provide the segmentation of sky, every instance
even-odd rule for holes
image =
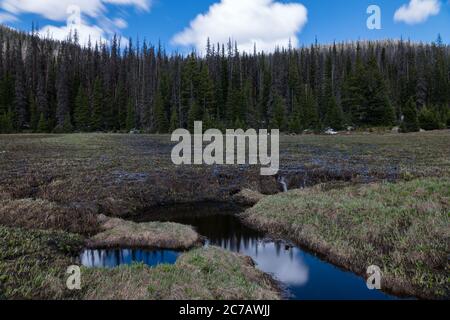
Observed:
[[[316,41],[325,44],[342,41],[376,39],[409,39],[413,41],[433,42],[440,33],[444,43],[450,43],[450,0],[0,0],[0,22],[14,28],[29,32],[34,22],[41,36],[65,39],[72,30],[76,29],[82,44],[86,44],[89,38],[108,40],[116,33],[124,39],[130,37],[144,39],[156,45],[160,41],[167,51],[186,52],[194,49],[203,53],[208,36],[213,43],[226,42],[230,38],[236,41],[241,51],[252,51],[255,44],[258,50],[270,52],[277,46],[287,46],[290,42],[293,47],[312,44]],[[376,28],[369,28],[367,23],[368,19]]]

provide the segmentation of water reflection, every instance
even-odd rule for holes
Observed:
[[[152,220],[165,221],[171,221],[194,226],[199,233],[208,239],[207,245],[215,245],[234,252],[238,252],[253,258],[258,268],[263,271],[271,274],[285,286],[293,299],[393,299],[394,297],[387,295],[380,291],[368,290],[364,280],[352,273],[344,271],[332,265],[321,260],[297,247],[290,247],[281,242],[265,240],[264,234],[247,227],[232,213],[238,213],[240,208],[210,204],[201,205],[191,206],[180,206],[158,209],[157,213],[151,212],[138,218],[139,222]]]
[[[180,253],[175,251],[167,250],[149,251],[134,249],[109,249],[105,250],[93,249],[85,249],[81,255],[81,262],[83,266],[92,267],[105,267],[110,268],[125,264],[128,265],[134,263],[143,263],[149,266],[154,266],[165,263],[172,264],[175,262]]]

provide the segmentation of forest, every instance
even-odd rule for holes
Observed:
[[[332,128],[338,130],[353,128],[388,127],[398,126],[405,132],[439,129],[450,126],[450,45],[444,44],[440,36],[431,44],[401,40],[365,41],[313,45],[296,48],[278,48],[272,53],[259,52],[256,47],[252,53],[239,52],[236,43],[214,44],[209,41],[205,44],[205,53],[167,53],[162,45],[131,39],[125,47],[121,46],[122,41],[116,36],[107,43],[90,43],[85,46],[79,46],[76,33],[65,41],[44,40],[34,31],[26,33],[0,26],[0,133],[29,132],[45,133],[96,132],[128,132],[132,130],[148,133],[167,133],[179,128],[192,128],[194,120],[203,120],[203,128],[278,128],[285,132],[298,133]]]

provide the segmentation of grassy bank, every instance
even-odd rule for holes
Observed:
[[[66,288],[67,266],[79,264],[77,256],[83,244],[83,238],[76,235],[62,232],[53,232],[0,227],[0,298],[11,299],[280,299],[280,292],[270,278],[255,268],[250,259],[215,247],[195,249],[183,254],[174,265],[163,265],[153,268],[142,265],[122,266],[112,269],[82,268],[81,276],[82,290],[71,291]]]
[[[97,234],[86,241],[87,246],[93,248],[117,248],[121,247],[132,248],[168,249],[185,250],[202,244],[201,237],[192,227],[174,223],[149,222],[145,223],[136,223],[117,218],[108,218],[103,216],[98,220],[102,220],[101,227],[103,231]]]
[[[85,285],[83,290],[85,299],[158,299],[162,300],[173,299],[179,300],[194,299],[280,299],[281,295],[274,283],[268,276],[254,268],[251,259],[214,247],[192,250],[182,255],[174,265],[160,265],[155,268],[149,268],[143,265],[124,266],[113,269],[83,269],[83,277]]]
[[[386,183],[349,187],[324,191],[320,186],[303,190],[294,190],[287,193],[266,197],[243,215],[248,223],[266,231],[287,237],[323,256],[327,260],[362,275],[370,265],[379,265],[383,271],[382,284],[383,288],[396,293],[412,295],[425,298],[448,298],[450,293],[448,278],[450,267],[448,260],[450,235],[449,231],[450,197],[450,180],[446,178],[427,178],[394,184]]]
[[[0,226],[0,296],[9,299],[62,299],[79,298],[78,293],[67,290],[65,286],[66,271],[68,266],[76,264],[78,253],[82,246],[83,239],[79,236],[62,232],[27,230],[16,228],[8,228]]]

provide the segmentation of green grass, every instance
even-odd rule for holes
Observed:
[[[281,165],[284,172],[293,173],[299,168],[317,172],[318,181],[326,181],[345,172],[356,180],[318,187],[264,198],[252,211],[249,218],[252,223],[303,243],[337,263],[362,274],[369,263],[377,263],[385,269],[385,281],[394,290],[430,297],[448,296],[448,181],[450,177],[450,130],[404,134],[371,134],[359,133],[335,136],[282,136],[280,142]],[[174,166],[170,159],[172,144],[168,135],[124,135],[112,134],[22,135],[0,135],[0,216],[2,251],[0,258],[1,296],[11,298],[64,298],[68,294],[59,287],[59,277],[74,257],[48,244],[53,242],[64,243],[75,237],[69,233],[91,236],[98,233],[97,214],[126,218],[157,205],[185,202],[236,200],[242,194],[245,201],[256,202],[261,194],[273,194],[280,190],[275,177],[261,177],[256,166],[241,171],[235,166]],[[227,284],[220,271],[229,270],[220,264],[200,276],[202,288],[167,289],[177,288],[176,275],[194,283],[193,275],[173,266],[161,267],[152,281],[163,280],[166,289],[161,291],[149,282],[150,291],[145,287],[141,296],[160,297],[175,297],[182,291],[181,297],[229,297]],[[370,176],[378,185],[346,187],[347,183],[359,183],[361,173]],[[144,267],[123,267],[130,279],[140,280],[133,270]],[[224,272],[232,284],[241,287],[242,278]],[[392,173],[401,183],[384,185],[383,180]],[[126,287],[119,274],[114,283]],[[194,261],[188,265],[200,267],[202,261]],[[240,290],[237,296],[247,297],[251,295]],[[23,252],[21,256],[10,257],[12,252]],[[226,288],[222,296],[216,285]],[[220,254],[207,261],[220,261]],[[241,191],[245,189],[253,190],[246,196]],[[214,277],[222,280],[214,283]]]
[[[174,299],[178,300],[193,299],[280,299],[280,292],[270,278],[254,267],[250,259],[215,247],[209,247],[192,250],[180,256],[174,265],[160,265],[154,268],[150,268],[140,264],[131,266],[123,266],[112,269],[83,269],[83,291],[85,299],[154,299],[163,300]]]
[[[71,292],[65,288],[65,273],[68,267],[76,262],[75,258],[82,245],[82,237],[62,232],[57,232],[26,230],[15,228],[8,228],[0,226],[0,296],[9,299],[62,299],[77,298],[76,292]]]
[[[449,251],[450,229],[450,178],[425,178],[396,184],[386,183],[349,187],[324,191],[320,186],[303,190],[297,190],[264,198],[255,206],[247,211],[244,215],[247,222],[264,230],[287,237],[322,255],[329,260],[359,274],[364,274],[367,267],[373,264],[380,266],[383,271],[383,287],[394,292],[422,297],[442,298],[449,297],[448,276],[450,266],[448,260]]]

